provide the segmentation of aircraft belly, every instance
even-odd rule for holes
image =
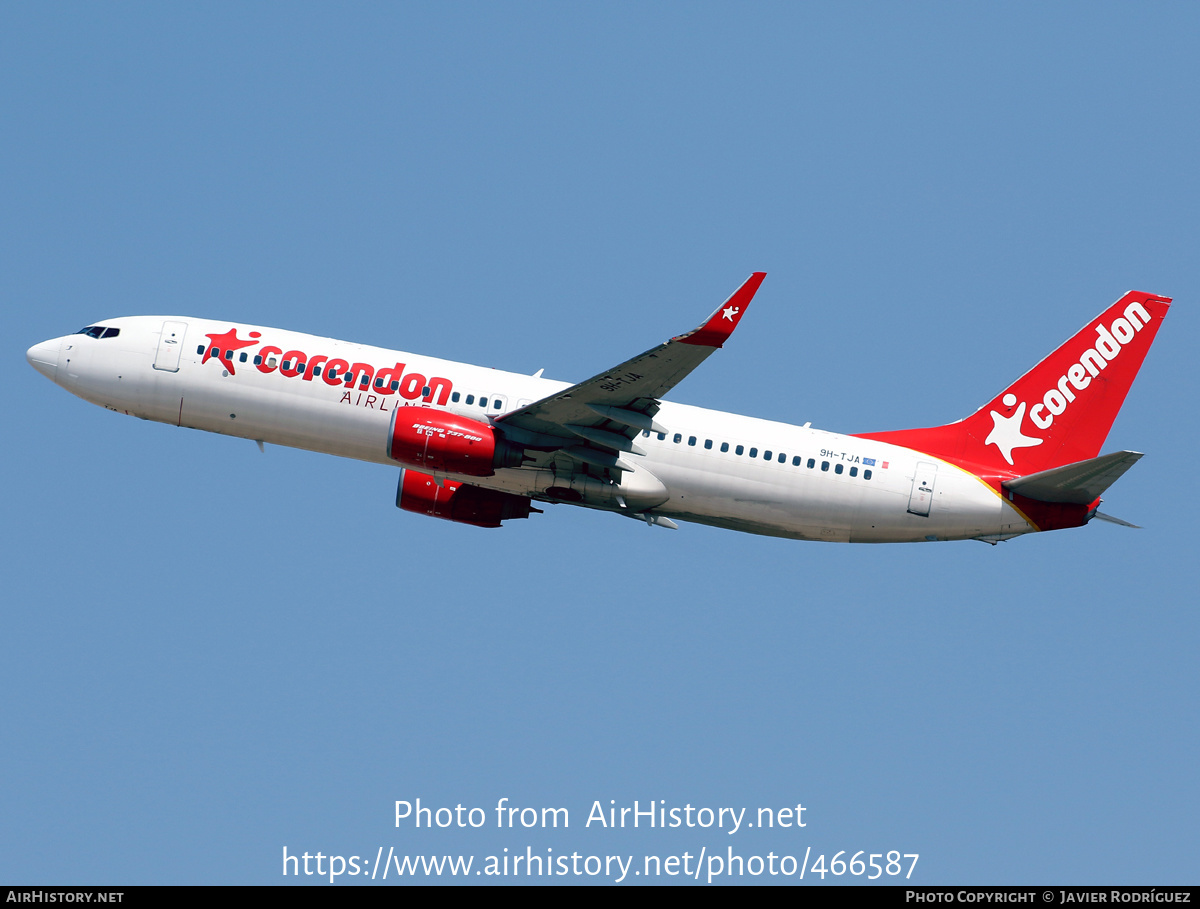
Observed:
[[[391,402],[374,400],[371,407],[338,402],[336,391],[321,395],[326,390],[304,388],[298,393],[265,387],[255,376],[232,378],[213,372],[204,375],[191,370],[181,398],[172,396],[175,413],[168,413],[166,421],[188,427],[351,458],[388,463],[386,452],[387,427],[391,412]]]
[[[1011,535],[1027,532],[1033,529],[989,487],[977,478],[955,468],[939,472],[935,489],[926,514],[913,512],[911,491],[903,484],[920,479],[911,471],[893,486],[893,504],[885,512],[860,522],[851,541],[866,542],[892,542],[972,539],[997,535]]]
[[[912,477],[916,474],[900,461],[886,474],[879,470],[871,480],[804,472],[794,476],[773,466],[758,467],[757,476],[741,476],[705,470],[687,470],[678,464],[655,464],[655,469],[671,491],[671,499],[653,511],[668,517],[741,531],[796,539],[845,542],[917,542],[933,540],[968,539],[987,535],[1022,533],[1032,529],[1019,515],[979,480],[953,468],[940,477],[926,514],[910,512]]]
[[[860,489],[803,474],[796,475],[788,465],[755,465],[742,474],[713,470],[688,470],[679,465],[656,466],[671,492],[671,498],[654,512],[673,518],[748,532],[796,539],[842,541],[849,540],[854,514],[863,493]]]

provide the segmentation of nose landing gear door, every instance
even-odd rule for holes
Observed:
[[[929,462],[921,462],[917,464],[907,511],[912,514],[920,516],[929,516],[933,496],[936,477],[937,465]]]
[[[153,369],[171,372],[178,372],[179,364],[188,323],[176,321],[165,321],[163,325],[155,359],[153,365]]]

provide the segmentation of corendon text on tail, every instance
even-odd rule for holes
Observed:
[[[26,358],[43,375],[85,400],[146,419],[396,466],[398,506],[406,511],[487,528],[543,511],[533,503],[579,505],[674,529],[680,520],[793,539],[850,542],[894,542],[975,539],[993,543],[1029,532],[1081,526],[1100,514],[1100,496],[1142,455],[1100,450],[1170,305],[1168,297],[1128,292],[1038,364],[964,420],[933,427],[846,435],[668,402],[671,389],[726,342],[743,319],[765,276],[756,272],[699,326],[591,378],[573,384],[276,329],[182,316],[138,316],[106,320],[30,348]]]

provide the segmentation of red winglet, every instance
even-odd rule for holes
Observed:
[[[701,346],[720,348],[733,332],[765,277],[766,272],[754,272],[710,317],[704,325],[692,331],[672,339],[678,342]]]

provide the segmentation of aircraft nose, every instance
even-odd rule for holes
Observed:
[[[58,366],[60,343],[61,339],[53,339],[35,345],[27,350],[26,356],[29,363],[39,372],[51,380],[55,381]]]

